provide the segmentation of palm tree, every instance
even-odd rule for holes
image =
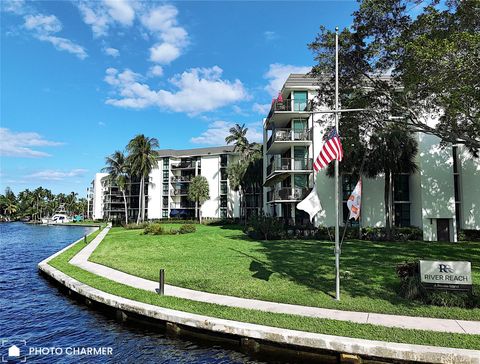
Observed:
[[[391,237],[391,227],[393,223],[393,180],[394,174],[401,173],[406,173],[410,174],[415,173],[418,169],[415,159],[418,152],[418,144],[412,133],[403,127],[398,125],[391,125],[391,126],[379,131],[373,135],[370,140],[370,144],[373,148],[369,153],[366,164],[364,169],[367,177],[372,178],[378,177],[381,173],[385,176],[384,194],[384,198],[386,218],[386,236],[389,241]]]
[[[205,201],[209,199],[209,186],[208,181],[205,176],[196,176],[192,179],[188,189],[188,199],[196,203],[196,207],[198,207],[199,215],[198,213],[199,222],[202,223],[201,214],[201,206]]]
[[[159,143],[157,139],[148,137],[142,134],[141,134],[134,137],[128,144],[126,148],[129,154],[127,160],[130,166],[133,175],[141,179],[140,180],[139,213],[137,219],[137,224],[141,221],[145,221],[145,178],[148,178],[149,174],[157,162],[157,153],[155,149],[159,147]]]
[[[236,123],[235,126],[230,128],[229,132],[230,134],[225,138],[225,142],[228,144],[234,143],[235,147],[241,154],[245,154],[248,150],[250,145],[246,137],[247,132],[249,128],[245,128],[245,124],[241,125]]]
[[[103,168],[102,171],[108,173],[108,178],[112,184],[116,185],[122,193],[124,203],[125,217],[125,224],[128,224],[128,209],[126,195],[126,186],[128,178],[128,169],[127,159],[122,151],[116,151],[105,159],[106,163],[106,167]]]

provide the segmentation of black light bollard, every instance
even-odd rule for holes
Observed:
[[[159,285],[158,294],[160,295],[164,295],[164,290],[165,278],[165,274],[164,269],[160,269],[159,274]]]
[[[84,239],[84,243],[87,244],[87,237],[85,234]]]

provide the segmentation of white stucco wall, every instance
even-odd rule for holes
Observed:
[[[458,158],[460,163],[459,167],[460,175],[461,214],[464,229],[471,229],[480,230],[480,159],[474,159],[463,146],[458,146]]]
[[[371,179],[363,177],[362,190],[363,188],[362,195],[361,218],[361,226],[370,227],[381,227],[385,226],[385,215],[384,192],[384,187],[385,181],[383,176],[375,179]]]
[[[219,217],[220,193],[220,156],[206,156],[201,158],[201,172],[202,176],[206,177],[209,185],[209,191],[210,199],[204,202],[201,208],[202,217],[207,218],[215,218]]]
[[[107,173],[96,173],[95,175],[93,189],[94,187],[93,196],[93,209],[92,216],[94,220],[100,220],[104,218],[103,213],[103,197],[104,195],[101,180],[102,178],[107,176]]]
[[[157,167],[152,170],[149,176],[148,197],[148,219],[157,219],[161,218],[162,214],[161,206],[162,182],[162,162],[158,162]]]
[[[450,231],[451,239],[454,242],[456,238],[455,223],[455,207],[454,190],[453,161],[451,148],[440,148],[440,138],[431,135],[419,134],[419,162],[421,186],[422,216],[424,241],[437,241],[436,219],[439,218],[451,219]]]

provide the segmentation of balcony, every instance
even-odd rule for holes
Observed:
[[[313,100],[307,100],[301,99],[297,100],[293,99],[284,99],[286,100],[272,102],[272,105],[269,113],[267,117],[268,121],[278,126],[283,126],[287,124],[291,117],[300,114],[311,113],[313,110]]]
[[[292,146],[306,146],[311,144],[312,138],[312,129],[302,129],[298,130],[287,128],[274,128],[272,134],[267,143],[267,154],[279,154],[286,150]]]
[[[188,189],[182,188],[175,188],[171,190],[171,195],[174,196],[188,195]]]
[[[267,177],[265,182],[265,186],[271,186],[276,183],[284,180],[293,173],[300,174],[308,174],[312,172],[313,168],[313,160],[310,158],[282,158],[279,156],[275,156],[273,162],[267,166]]]
[[[171,166],[172,170],[179,169],[195,169],[196,165],[196,162],[194,161],[184,161],[186,162],[182,162],[172,163]],[[200,165],[199,166],[200,168]]]
[[[267,192],[267,203],[291,202],[298,202],[302,200],[307,196],[310,191],[310,188],[286,187],[276,189]]]
[[[191,181],[194,176],[192,175],[188,175],[190,176],[172,176],[170,179],[172,183],[187,182],[191,182]]]
[[[195,207],[195,203],[193,202],[179,202],[181,203],[176,202],[172,202],[171,204],[170,202],[170,208],[173,209],[194,209]]]

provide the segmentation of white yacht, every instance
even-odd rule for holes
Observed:
[[[52,217],[50,217],[42,218],[42,224],[50,225],[68,223],[73,221],[73,219],[67,215],[67,212],[65,208],[64,204],[61,204],[58,209]]]

